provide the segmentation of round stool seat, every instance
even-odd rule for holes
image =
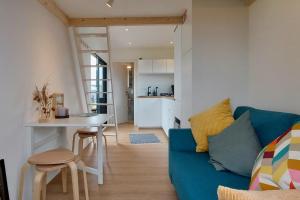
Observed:
[[[52,150],[36,154],[32,155],[28,160],[28,164],[29,163],[32,165],[59,165],[68,163],[74,161],[75,157],[74,153],[72,151],[65,149],[54,149],[56,150]]]
[[[61,164],[55,165],[51,164],[53,165],[36,165],[36,169],[43,172],[50,172],[61,169],[69,166],[66,164]]]
[[[77,133],[82,134],[98,134],[98,128],[97,127],[93,127],[91,128],[87,128],[79,129],[78,128]]]

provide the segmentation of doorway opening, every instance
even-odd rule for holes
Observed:
[[[112,70],[114,81],[114,85],[113,85],[115,93],[115,101],[116,105],[118,122],[121,123],[128,123],[126,122],[132,123],[134,120],[134,62],[113,62],[112,65]]]

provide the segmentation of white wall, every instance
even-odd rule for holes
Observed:
[[[249,86],[249,103],[254,106],[261,108],[289,112],[300,113],[300,96],[299,89],[300,81],[299,77],[300,71],[300,10],[300,0],[257,0],[250,8],[250,31],[249,38],[250,50],[249,59],[250,63]]]
[[[188,120],[188,119],[192,113],[192,53],[192,0],[186,0],[187,17],[186,21],[183,25],[179,25],[175,33],[175,53],[174,51],[175,59],[175,84],[174,82],[175,88],[175,116],[181,120],[181,127],[185,128],[190,126]]]
[[[1,100],[0,108],[1,112],[0,121],[1,132],[0,149],[0,158],[4,158],[7,166],[7,173],[11,200],[16,198],[17,185],[20,167],[26,159],[24,155],[24,136],[25,132],[24,123],[32,118],[36,112],[32,103],[32,94],[35,84],[40,85],[48,81],[53,92],[65,92],[65,103],[72,113],[80,112],[75,79],[74,78],[73,65],[69,43],[68,33],[66,27],[35,0],[9,0],[0,2],[0,78],[1,82],[0,86]]]
[[[244,5],[243,1],[237,0],[193,0],[193,53],[192,81],[193,86],[192,90],[193,100],[193,112],[196,113],[203,110],[221,100],[228,97],[232,99],[233,106],[242,105],[247,104],[248,72],[248,8]]]

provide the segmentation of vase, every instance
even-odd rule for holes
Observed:
[[[40,112],[39,121],[40,122],[45,122],[49,121],[51,117],[51,113],[52,105],[50,104],[46,105],[48,106],[40,105],[39,112]]]

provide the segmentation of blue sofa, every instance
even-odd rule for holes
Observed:
[[[245,177],[226,171],[216,171],[212,165],[208,163],[209,159],[209,153],[195,153],[196,144],[194,140],[190,129],[169,129],[169,176],[176,190],[178,196],[180,200],[217,200],[217,189],[219,185],[225,186],[238,189],[248,189],[250,181],[250,178]],[[294,114],[277,112],[261,110],[249,107],[238,107],[234,113],[234,118],[236,119],[248,110],[250,111],[252,124],[257,134],[261,144],[264,147],[291,127],[295,122],[300,121],[300,116]]]

